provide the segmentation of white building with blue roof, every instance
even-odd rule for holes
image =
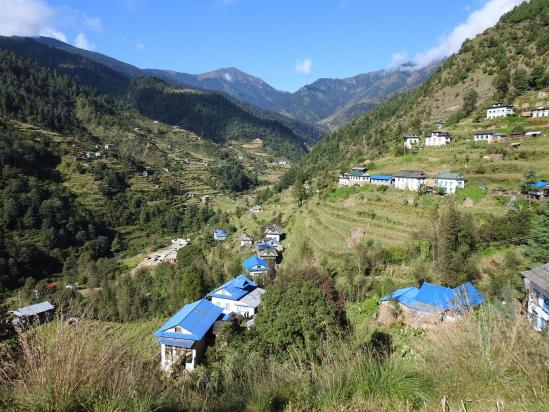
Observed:
[[[161,346],[161,368],[169,373],[176,364],[184,364],[185,369],[189,371],[193,371],[203,355],[206,345],[206,338],[208,334],[212,329],[215,322],[222,316],[223,310],[204,298],[200,300],[184,306],[153,334],[158,338],[158,342]]]
[[[251,318],[256,315],[259,304],[260,306],[262,295],[266,292],[254,282],[243,275],[238,276],[208,294],[208,296],[213,304],[221,308],[224,314],[237,313],[247,318]]]
[[[243,266],[246,271],[248,275],[255,279],[260,276],[265,276],[269,274],[270,268],[267,262],[263,259],[255,255],[243,261]]]
[[[218,228],[213,231],[214,240],[219,241],[223,241],[227,239],[228,238],[228,234],[224,229]]]

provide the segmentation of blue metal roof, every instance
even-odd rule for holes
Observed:
[[[185,339],[194,340],[201,340],[224,310],[213,304],[205,298],[200,300],[184,306],[163,325],[154,333],[154,336],[165,338]],[[173,332],[167,332],[167,330],[175,327],[179,326],[189,333]]]
[[[549,185],[549,181],[538,181],[531,184],[531,187],[536,188],[541,188]]]
[[[257,271],[264,271],[269,270],[269,267],[266,261],[254,255],[243,262],[243,265],[245,269],[252,272]]]
[[[263,247],[274,248],[272,244],[268,242],[264,241],[260,242],[261,243],[256,244],[255,248],[258,249],[261,247]]]
[[[372,180],[390,180],[394,177],[390,175],[371,175],[370,178]]]
[[[219,228],[214,231],[214,236],[219,237],[228,237],[228,233],[224,230]]]
[[[421,311],[428,312],[432,312],[450,310],[457,312],[464,312],[482,303],[486,299],[469,281],[453,289],[425,282],[420,288],[411,287],[399,289],[380,299],[383,301],[394,299],[408,307]]]
[[[223,299],[233,300],[237,301],[252,291],[257,288],[257,284],[249,279],[243,275],[239,275],[239,276],[231,280],[208,294],[209,297],[215,297]],[[218,293],[223,290],[229,294]]]

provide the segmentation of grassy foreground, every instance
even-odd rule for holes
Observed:
[[[73,325],[58,321],[20,336],[20,358],[16,361],[4,361],[1,369],[3,381],[0,406],[7,410],[61,411],[176,410],[413,410],[437,411],[444,402],[453,410],[479,411],[494,410],[545,410],[549,407],[548,374],[549,344],[546,339],[530,330],[523,317],[514,313],[506,313],[487,305],[476,314],[432,332],[420,333],[394,326],[386,332],[400,337],[382,351],[375,351],[375,345],[365,345],[352,334],[337,342],[325,342],[322,363],[298,361],[291,353],[284,361],[265,360],[253,353],[241,353],[225,347],[222,363],[209,370],[201,367],[192,375],[184,375],[172,380],[166,379],[159,370],[156,349],[151,333],[158,322],[144,322],[125,325],[86,321]]]

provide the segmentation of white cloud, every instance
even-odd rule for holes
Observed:
[[[391,58],[390,67],[395,67],[405,62],[409,58],[407,53],[405,52],[397,52],[393,54]]]
[[[0,35],[11,36],[40,36],[40,35],[52,37],[63,41],[67,40],[66,35],[54,27],[56,12],[42,0],[0,0]]]
[[[74,42],[74,45],[79,48],[87,50],[94,50],[96,45],[88,41],[86,36],[84,33],[80,32],[77,36]]]
[[[145,46],[142,42],[138,42],[136,45],[136,47],[139,51],[143,51],[145,47]]]
[[[470,13],[466,21],[458,25],[448,34],[442,37],[438,45],[422,53],[416,55],[414,60],[418,67],[423,67],[433,62],[449,56],[458,51],[464,40],[471,38],[484,31],[495,24],[503,14],[509,11],[524,0],[488,0],[481,8]]]
[[[311,73],[312,67],[312,59],[308,57],[302,60],[298,60],[296,63],[295,68],[296,73],[301,74],[308,75]]]
[[[99,17],[95,17],[95,18],[84,15],[83,18],[86,24],[89,29],[96,32],[100,32],[103,28],[101,20]]]

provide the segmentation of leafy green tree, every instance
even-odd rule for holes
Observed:
[[[476,243],[473,221],[471,215],[463,215],[456,209],[455,199],[451,198],[447,198],[439,210],[436,233],[437,266],[443,276],[445,283],[453,286],[459,283],[462,279],[467,267],[467,260],[471,253],[475,249]]]
[[[530,167],[524,173],[524,178],[523,182],[521,186],[521,191],[523,194],[527,194],[530,190],[531,189],[531,185],[537,180],[537,176],[536,171],[534,168]]]
[[[526,248],[526,253],[534,262],[541,263],[545,263],[549,261],[549,202],[541,202],[532,221],[528,242]]]
[[[262,306],[255,322],[255,329],[261,345],[265,351],[279,357],[285,357],[289,351],[295,350],[298,354],[304,356],[313,355],[319,347],[319,342],[338,337],[343,332],[346,323],[342,304],[330,278],[313,269],[309,269],[300,273],[283,278],[279,278],[269,287],[262,300]]]
[[[516,94],[519,95],[525,93],[529,88],[529,76],[525,69],[520,68],[515,71],[512,84]]]
[[[548,75],[547,75],[545,66],[541,64],[536,64],[532,69],[530,76],[529,83],[530,87],[534,88],[534,89],[538,90],[542,89],[547,86]]]
[[[479,96],[478,92],[474,89],[471,89],[464,95],[463,100],[462,110],[465,117],[472,113],[476,107],[478,100]]]
[[[497,98],[502,99],[506,97],[509,91],[510,75],[508,70],[500,70],[497,74],[492,81],[492,85],[496,90]]]

